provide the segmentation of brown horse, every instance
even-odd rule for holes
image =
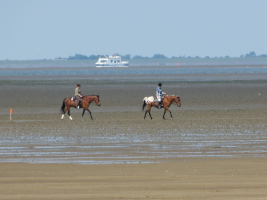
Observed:
[[[172,103],[176,103],[179,108],[181,105],[180,97],[178,96],[170,96],[166,95],[163,100],[163,103],[162,103],[164,110],[163,119],[165,119],[165,115],[166,111],[169,111],[171,118],[172,119],[173,119],[171,111],[170,112],[169,108]],[[151,108],[154,107],[158,108],[158,102],[155,102],[153,96],[149,97],[145,97],[143,100],[143,105],[142,110],[144,110],[144,108],[147,104],[147,108],[145,112],[144,118],[145,120],[146,116],[147,112],[148,112],[151,119],[153,119],[150,112]]]
[[[86,95],[88,96],[83,96],[82,99],[81,104],[81,108],[83,108],[82,116],[82,120],[83,120],[83,116],[86,109],[90,114],[92,121],[93,119],[90,109],[89,111],[89,106],[94,100],[97,106],[101,106],[101,103],[99,99],[99,95]],[[64,118],[65,112],[68,111],[68,113],[70,120],[74,120],[73,119],[70,114],[70,107],[72,107],[76,108],[77,106],[77,102],[75,101],[71,101],[71,97],[67,98],[65,98],[61,107],[62,116],[61,119],[62,121]]]

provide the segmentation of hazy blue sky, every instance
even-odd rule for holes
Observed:
[[[267,54],[267,0],[93,0],[0,0],[0,60],[8,59],[13,60],[41,59],[45,58],[49,59],[72,56],[76,54],[90,55],[115,53],[147,56],[152,57],[156,52],[170,57],[183,55],[188,56],[229,56],[233,57],[253,51],[257,54]]]

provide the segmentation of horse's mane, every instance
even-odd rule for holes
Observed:
[[[180,97],[179,95],[165,95],[166,97],[169,96]]]
[[[83,95],[86,96],[97,96],[99,99],[99,95]]]
[[[84,95],[83,98],[87,96],[96,96],[99,100],[99,95]]]

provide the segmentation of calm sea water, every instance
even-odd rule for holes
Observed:
[[[240,74],[259,73],[267,73],[267,66],[262,66],[260,67],[210,67],[180,68],[172,68],[164,67],[160,68],[158,67],[152,68],[154,67],[144,68],[130,68],[132,67],[126,68],[84,68],[72,69],[74,68],[66,69],[67,68],[62,69],[56,68],[58,69],[28,69],[24,70],[20,69],[10,70],[4,69],[6,70],[0,70],[0,76],[30,76],[43,75],[47,76],[60,75],[135,75],[142,74],[146,75],[153,74],[211,74],[228,73],[235,74],[242,73]]]

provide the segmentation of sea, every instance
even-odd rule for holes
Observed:
[[[267,73],[267,66],[224,66],[222,67],[218,66],[213,67],[135,67],[113,68],[98,68],[94,67],[80,68],[35,68],[20,69],[16,68],[12,69],[0,69],[0,76],[58,76],[63,75],[61,76],[78,75],[140,75],[172,74],[244,74],[263,73]]]

